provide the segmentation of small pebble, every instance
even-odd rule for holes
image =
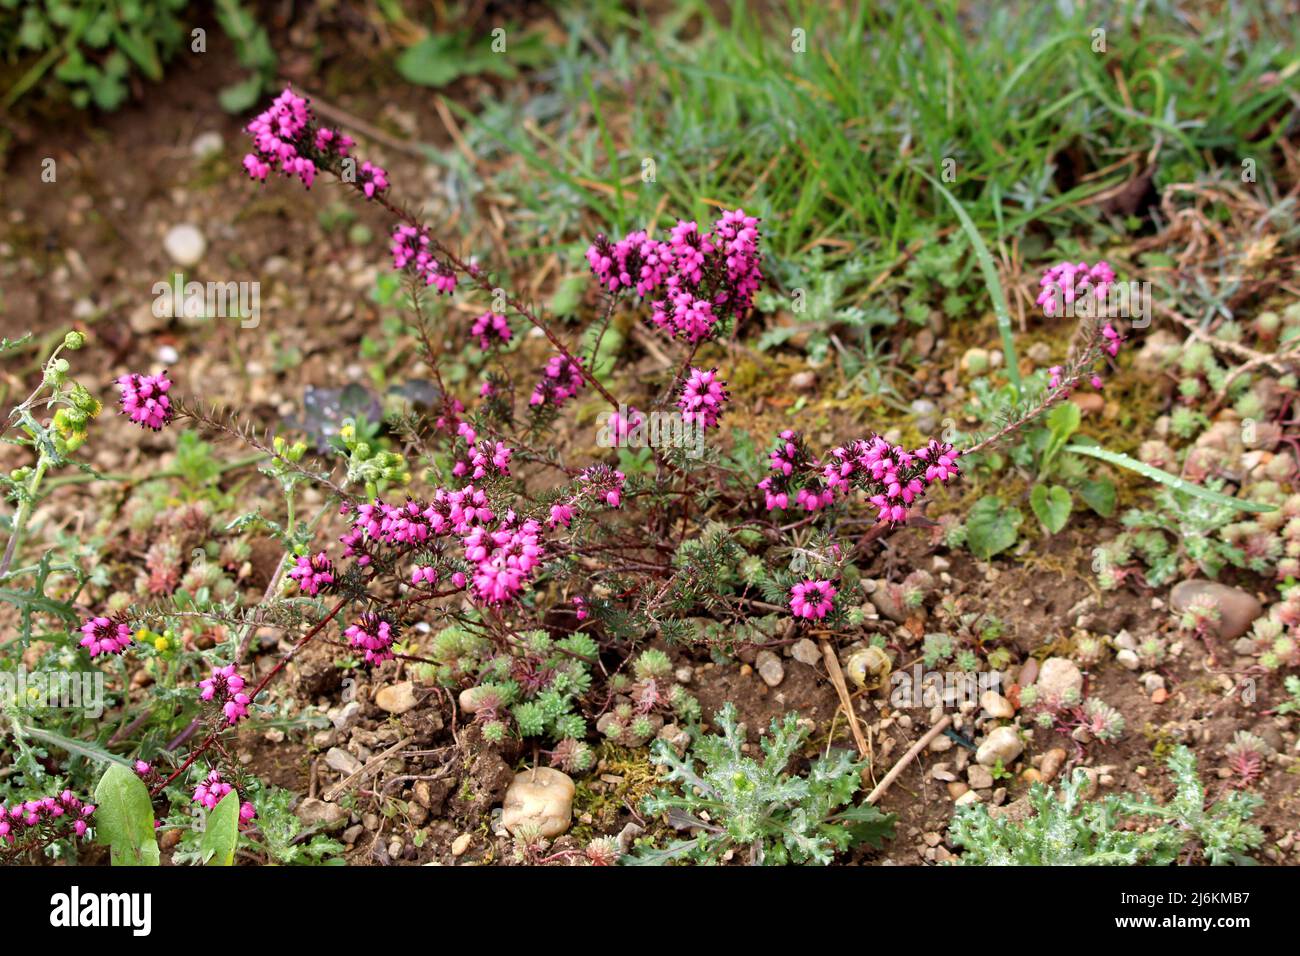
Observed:
[[[191,224],[184,223],[172,227],[166,234],[163,241],[164,250],[170,259],[178,265],[186,267],[194,266],[201,260],[206,250],[206,240],[197,227]]]

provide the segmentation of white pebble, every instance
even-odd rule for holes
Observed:
[[[195,265],[201,260],[206,249],[206,240],[197,227],[191,224],[183,223],[173,227],[166,233],[163,242],[165,252],[176,264],[187,267]]]

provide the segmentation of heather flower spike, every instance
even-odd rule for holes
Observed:
[[[687,379],[683,384],[677,406],[682,409],[682,420],[687,423],[697,423],[704,429],[716,427],[722,411],[728,400],[725,384],[717,377],[717,369],[703,370],[693,367]]]
[[[220,705],[228,723],[232,726],[248,716],[249,695],[243,692],[245,685],[244,679],[237,673],[233,663],[222,667],[214,668],[210,676],[200,682],[200,698],[205,701],[215,701]]]
[[[877,434],[866,440],[857,440],[833,450],[829,461],[822,462],[810,455],[795,432],[784,431],[769,456],[769,468],[775,473],[759,483],[768,511],[789,508],[793,491],[795,504],[805,512],[817,512],[853,490],[861,490],[876,508],[879,522],[895,524],[905,521],[910,507],[921,498],[931,484],[949,482],[959,475],[958,453],[950,444],[932,440],[927,445],[909,452],[899,445],[892,445]]]
[[[758,220],[739,210],[729,210],[716,220],[709,231],[702,234],[696,221],[678,221],[666,240],[653,240],[639,230],[614,243],[600,234],[587,250],[587,259],[597,280],[611,294],[630,289],[641,298],[653,297],[651,322],[671,335],[696,343],[714,335],[719,322],[745,314],[762,281]]]
[[[121,394],[120,400],[121,412],[142,427],[157,431],[165,427],[172,421],[174,414],[171,402],[167,394],[172,385],[165,371],[156,375],[127,374],[117,378],[117,385]]]
[[[288,572],[288,576],[295,581],[302,592],[314,597],[332,585],[335,581],[333,564],[325,552],[319,552],[311,557],[299,556],[294,567]]]

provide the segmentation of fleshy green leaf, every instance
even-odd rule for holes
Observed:
[[[153,810],[148,789],[132,770],[114,763],[105,773],[95,790],[96,809],[93,818],[97,842],[109,846],[112,866],[157,866],[160,862],[160,853],[155,834]]]
[[[200,846],[204,858],[208,866],[232,866],[238,839],[239,805],[238,794],[232,790],[223,797],[207,818]]]

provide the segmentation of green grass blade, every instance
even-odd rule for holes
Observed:
[[[30,726],[24,726],[20,729],[23,735],[64,750],[71,754],[82,757],[97,763],[114,764],[129,768],[132,764],[128,760],[112,753],[92,743],[67,737],[58,733]]]
[[[1255,513],[1264,513],[1277,510],[1275,506],[1246,501],[1211,490],[1154,467],[1125,455],[1089,445],[1073,444],[1066,446],[1065,451],[1097,458],[1110,464],[1130,470],[1152,480],[1166,485],[1186,494],[1241,511]]]
[[[916,171],[934,186],[953,208],[967,237],[975,252],[994,306],[1008,376],[1018,396],[1023,392],[1014,342],[1011,319],[1003,288],[991,255],[977,228],[958,199],[938,181],[920,169]]]

